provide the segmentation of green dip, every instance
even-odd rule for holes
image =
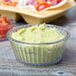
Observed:
[[[65,37],[55,28],[50,27],[50,28],[45,26],[45,24],[41,24],[40,26],[36,25],[26,28],[21,29],[16,32],[12,33],[12,38],[13,38],[19,41],[31,43],[43,43],[54,42],[59,40]]]

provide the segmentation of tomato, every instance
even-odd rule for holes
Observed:
[[[15,1],[11,3],[11,6],[15,6],[19,3]]]
[[[13,28],[15,26],[10,25],[10,20],[5,16],[1,17],[0,18],[0,38],[6,38],[6,34],[9,30]]]
[[[8,18],[5,16],[3,16],[3,19],[6,20]]]
[[[0,17],[0,23],[2,23],[3,19],[3,18]]]
[[[45,9],[46,8],[50,7],[50,4],[49,4],[45,2],[40,4],[36,7],[36,8],[37,11],[41,11]]]
[[[60,3],[61,1],[62,0],[57,0],[57,3]]]

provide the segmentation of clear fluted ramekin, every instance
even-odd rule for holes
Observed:
[[[18,31],[20,29],[30,27],[34,25],[27,25],[19,26],[15,27],[7,33],[7,37],[11,44],[15,55],[17,61],[24,64],[36,66],[45,65],[53,64],[57,63],[61,60],[63,52],[64,52],[64,50],[66,42],[70,35],[68,31],[64,30],[63,28],[59,26],[46,24],[46,27],[50,27],[48,28],[53,27],[54,27],[64,35],[64,38],[60,40],[55,42],[43,43],[31,43],[23,42],[16,40],[11,37],[12,33]]]

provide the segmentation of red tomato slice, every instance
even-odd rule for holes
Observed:
[[[45,2],[46,3],[43,3],[39,4],[36,8],[37,11],[41,11],[45,9],[46,8],[50,7],[50,4],[49,4]]]

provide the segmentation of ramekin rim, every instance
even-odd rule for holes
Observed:
[[[22,26],[29,27],[35,25],[41,25],[39,24],[26,24],[24,25],[20,26],[22,25],[18,26],[16,26],[12,29],[8,31],[7,36],[8,41],[9,40],[11,40],[19,43],[31,45],[46,45],[58,43],[62,41],[67,40],[70,36],[71,35],[69,31],[65,30],[63,27],[55,25],[50,24],[46,24],[46,26],[48,26],[58,28],[65,31],[67,34],[64,38],[54,42],[41,43],[32,43],[19,41],[13,38],[9,35],[11,31],[12,32],[14,30],[16,29],[14,28],[19,28],[24,27]],[[8,38],[8,36],[9,36],[9,37]],[[11,39],[9,39],[9,38],[10,38]]]

